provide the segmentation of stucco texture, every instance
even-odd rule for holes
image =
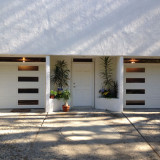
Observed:
[[[152,56],[159,56],[160,50],[160,0],[155,0],[153,1],[147,0],[91,0],[27,0],[0,0],[0,55],[8,54],[15,55],[13,54],[40,55],[107,55]]]

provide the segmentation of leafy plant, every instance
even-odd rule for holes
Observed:
[[[57,91],[55,91],[51,90],[50,93],[50,95],[56,96],[57,95]]]
[[[101,76],[103,80],[103,88],[99,90],[99,92],[101,95],[101,97],[108,98],[117,98],[118,94],[118,86],[117,82],[113,81],[112,76],[111,60],[109,57],[103,57],[105,58],[101,58],[103,67],[103,71],[101,72],[100,73]]]
[[[58,88],[56,98],[59,99],[63,98],[63,89],[62,88]]]
[[[53,76],[52,74],[51,79],[54,81],[52,82],[58,86],[56,87],[62,88],[68,86],[69,74],[70,71],[69,70],[67,67],[67,63],[63,60],[58,60],[56,64],[55,63],[55,67],[53,71]]]
[[[109,90],[105,89],[100,89],[99,92],[101,95],[101,97],[107,97],[109,93]]]
[[[65,90],[65,92],[64,90],[62,96],[63,94],[63,98],[65,102],[65,106],[68,106],[68,101],[69,99],[71,94],[70,94],[69,90]]]
[[[116,99],[118,96],[118,83],[114,81],[113,84],[113,95]]]
[[[103,57],[105,58],[101,58],[103,67],[103,71],[101,72],[100,73],[100,74],[103,79],[103,83],[105,87],[109,89],[109,88],[113,86],[112,73],[111,63],[111,59],[108,57]]]

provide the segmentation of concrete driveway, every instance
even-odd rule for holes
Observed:
[[[129,121],[141,136],[148,144],[156,154],[160,157],[160,109],[131,109],[133,110],[128,110],[124,111],[124,115]]]
[[[28,160],[39,160],[43,159],[64,160],[106,160],[110,159],[117,160],[123,159],[124,160],[129,160],[133,159],[138,160],[144,159],[145,160],[155,160],[160,159],[160,112],[156,110],[155,112],[144,111],[146,112],[141,111],[137,112],[133,111],[126,111],[123,113],[113,113],[96,110],[86,110],[82,111],[73,111],[66,113],[60,112],[51,114],[47,114],[42,112],[19,113],[5,112],[6,111],[0,113],[0,159],[13,160],[11,159],[17,160],[21,159]]]

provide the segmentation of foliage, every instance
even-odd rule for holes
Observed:
[[[64,92],[62,88],[58,88],[57,92],[55,91],[53,91],[57,93],[55,96],[56,99],[60,99],[63,98],[66,103],[69,99],[71,94],[70,94],[69,90],[64,90]]]
[[[70,96],[70,94],[69,90],[65,90],[64,92],[63,90],[63,99],[65,100],[69,100]]]
[[[116,99],[118,96],[118,86],[117,82],[114,81],[113,84],[113,95]]]
[[[68,106],[68,101],[70,97],[71,94],[70,94],[69,90],[65,90],[62,95],[63,95],[63,98],[65,102],[65,105]]]
[[[101,95],[101,97],[105,97],[106,98],[109,93],[109,90],[103,88],[99,90],[99,92]]]
[[[55,63],[55,67],[53,71],[53,75],[51,77],[51,81],[52,79],[53,83],[57,85],[57,87],[58,87],[62,88],[68,86],[69,74],[70,71],[69,71],[67,67],[67,63],[63,60],[58,60],[56,64]]]
[[[101,73],[100,71],[101,78],[102,76],[104,86],[109,89],[109,88],[113,86],[112,73],[111,63],[111,59],[108,57],[103,57],[105,58],[101,58],[103,67],[103,71]]]
[[[101,76],[103,80],[103,85],[102,89],[99,90],[99,92],[101,95],[101,97],[108,98],[117,98],[118,94],[118,86],[117,82],[113,81],[112,76],[111,60],[109,57],[103,57],[105,58],[101,58],[103,67],[103,71],[101,72],[100,73]]]
[[[57,91],[51,90],[50,93],[51,95],[56,96],[57,95]]]
[[[59,99],[63,98],[63,89],[62,88],[58,88],[56,97],[55,98]]]

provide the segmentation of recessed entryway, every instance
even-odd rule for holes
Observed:
[[[94,105],[94,63],[92,62],[72,62],[72,103],[73,107],[93,107]]]

